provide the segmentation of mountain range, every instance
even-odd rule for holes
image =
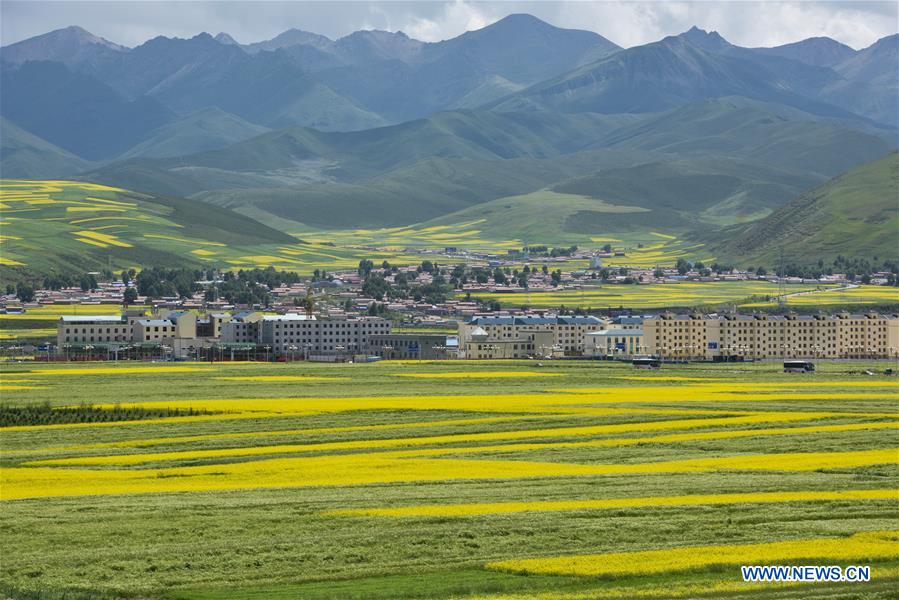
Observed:
[[[186,39],[158,37],[129,49],[72,26],[0,48],[0,175],[18,178],[77,178],[227,207],[275,227],[333,228],[407,225],[487,215],[485,228],[514,238],[517,228],[535,234],[525,217],[536,204],[550,208],[542,219],[549,233],[586,235],[664,226],[675,232],[735,226],[771,217],[795,199],[844,172],[884,156],[899,147],[899,35],[890,35],[859,51],[832,39],[817,37],[773,48],[744,48],[699,28],[626,50],[594,32],[557,28],[529,15],[511,15],[491,25],[438,43],[424,43],[399,32],[359,31],[337,40],[294,28],[265,41],[242,45],[225,32]],[[609,204],[631,208],[609,213]]]

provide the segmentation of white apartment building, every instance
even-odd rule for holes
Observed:
[[[63,316],[59,318],[57,334],[57,345],[61,348],[66,345],[86,345],[99,343],[106,344],[123,344],[132,342],[133,330],[133,319],[123,315],[107,315],[105,316]]]
[[[262,318],[261,314],[250,311],[242,311],[232,315],[230,320],[220,324],[220,342],[227,344],[254,344],[258,342],[259,338],[259,323]]]
[[[341,319],[320,319],[302,314],[288,314],[275,316],[264,316],[259,323],[259,344],[270,346],[275,354],[286,354],[292,352],[301,352],[305,354],[353,354],[365,352],[369,348],[371,335],[391,334],[391,325],[388,320],[378,317],[365,317]]]

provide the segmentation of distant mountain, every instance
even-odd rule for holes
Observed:
[[[478,62],[484,71],[491,72],[518,83],[526,83],[547,78],[576,66],[615,52],[622,49],[607,39],[591,31],[557,28],[528,14],[513,14],[479,30],[467,32],[457,37],[431,46],[428,51],[431,56],[445,57],[450,56],[457,60],[465,59]]]
[[[686,41],[695,46],[709,52],[718,53],[729,53],[740,52],[741,48],[732,44],[724,38],[716,31],[707,31],[695,26],[694,26],[676,37]]]
[[[148,133],[149,137],[126,152],[120,158],[125,159],[139,157],[170,157],[195,153],[224,147],[268,132],[267,128],[247,122],[239,117],[214,107],[203,109],[172,121]]]
[[[185,195],[216,189],[270,187],[330,182],[357,182],[431,157],[492,161],[522,157],[545,158],[577,151],[633,118],[627,116],[571,115],[544,113],[510,114],[455,110],[396,125],[356,132],[324,132],[308,128],[294,127],[265,134],[223,149],[170,159],[122,161],[102,167],[86,177],[163,193]]]
[[[237,45],[223,44],[204,33],[189,39],[157,37],[123,55],[117,63],[104,70],[100,77],[130,97],[150,96],[178,113],[191,113],[207,107],[218,107],[253,123],[268,127],[284,127],[297,124],[324,129],[362,129],[385,124],[384,118],[363,109],[305,73],[290,56],[280,51],[248,54]]]
[[[658,152],[680,156],[732,156],[802,172],[813,173],[829,177],[883,155],[897,146],[893,133],[890,129],[859,130],[852,121],[830,120],[780,104],[761,102],[741,97],[723,97],[697,101],[616,130],[595,146]]]
[[[96,160],[112,158],[144,139],[148,132],[172,120],[174,115],[154,99],[142,97],[132,101],[125,98],[92,76],[72,71],[60,62],[27,62],[20,66],[3,68],[0,74],[0,114],[32,133],[85,159]]]
[[[381,116],[358,105],[304,72],[282,51],[261,53],[252,56],[244,54],[229,60],[229,64],[223,69],[202,69],[202,73],[187,77],[173,77],[151,91],[151,95],[179,112],[194,111],[204,107],[216,106],[254,123],[274,128],[301,125],[327,131],[336,130],[350,131],[376,127],[387,123]]]
[[[757,64],[760,71],[769,73],[773,82],[805,98],[824,102],[897,129],[899,125],[899,83],[897,79],[897,36],[890,36],[859,52],[827,37],[811,38],[794,43],[772,48],[744,48],[731,44],[715,32],[708,32],[695,27],[679,36],[706,51],[743,59]],[[809,110],[809,105],[792,102],[790,104]],[[810,109],[821,114],[829,114],[820,110]]]
[[[129,49],[92,34],[78,26],[70,26],[5,46],[0,51],[0,60],[6,63],[17,65],[30,61],[57,61],[73,67],[92,72],[115,60]]]
[[[220,43],[206,32],[187,39],[159,36],[140,45],[120,57],[115,63],[107,66],[97,77],[130,98],[134,98],[144,95],[159,95],[161,91],[172,88],[183,82],[191,82],[201,86],[211,79],[215,80],[236,61],[248,57],[238,46]]]
[[[827,37],[813,37],[801,41],[774,47],[751,49],[757,54],[779,56],[796,60],[807,64],[824,67],[833,67],[851,58],[856,54],[855,50],[846,45]]]
[[[321,71],[318,76],[331,87],[371,110],[398,121],[422,117],[441,110],[476,106],[475,101],[483,103],[497,98],[619,49],[615,44],[592,32],[557,28],[528,15],[511,15],[493,24],[443,42],[417,46],[396,38],[390,47],[402,49],[379,61],[361,61],[345,49],[341,55],[350,65]],[[336,42],[343,44],[355,35]]]
[[[383,225],[397,225],[440,216],[439,210],[454,211],[508,195],[519,195],[545,188],[555,192],[600,201],[613,200],[652,214],[647,216],[686,229],[701,221],[726,225],[742,219],[759,218],[809,188],[838,173],[895,148],[888,139],[788,107],[735,98],[703,100],[661,115],[604,115],[588,113],[453,111],[389,127],[349,133],[325,132],[296,127],[270,133],[215,151],[160,160],[135,159],[107,165],[85,175],[87,179],[162,193],[193,196],[239,210],[251,206],[283,218],[326,226],[364,226],[367,220]],[[633,216],[619,219],[621,228],[639,225]]]
[[[850,113],[802,94],[810,87],[819,87],[838,78],[834,73],[824,81],[810,82],[800,78],[784,76],[782,64],[779,68],[768,67],[751,57],[743,56],[741,52],[720,51],[731,46],[716,34],[706,34],[694,28],[682,36],[669,37],[657,42],[621,51],[524,90],[487,106],[500,110],[558,110],[566,112],[661,112],[705,97],[738,96],[793,106],[812,113],[836,116]],[[801,64],[791,60],[788,68]],[[806,72],[816,67],[806,66]]]
[[[882,38],[869,47],[858,52],[835,67],[840,74],[852,81],[859,81],[873,84],[890,85],[896,86],[899,81],[899,73],[896,68],[899,57],[899,34],[892,35]]]
[[[325,48],[330,46],[334,42],[325,36],[296,29],[290,29],[269,40],[248,44],[244,46],[245,50],[252,54],[263,51],[272,51],[297,45],[301,45],[310,46],[314,48]]]
[[[87,170],[91,167],[91,163],[22,129],[7,119],[0,117],[0,178],[47,179],[61,178]]]
[[[829,86],[821,94],[829,100],[852,108],[859,113],[895,128],[899,127],[899,71],[896,66],[899,62],[899,35],[893,35],[881,39],[871,46],[858,52],[848,59],[834,66],[834,70],[840,74],[844,79]]]
[[[398,60],[404,62],[413,62],[427,45],[420,41],[412,39],[402,32],[391,32],[375,30],[364,30],[355,32],[338,40],[329,46],[330,50],[342,58],[348,63],[357,64],[365,64],[388,60]]]
[[[224,32],[220,32],[213,38],[219,43],[225,45],[232,45],[241,46],[233,37],[228,34]]]
[[[894,152],[882,158],[851,170],[800,196],[762,220],[723,232],[714,251],[746,260],[777,264],[781,250],[789,262],[808,264],[823,259],[829,262],[837,255],[899,259],[899,154]]]
[[[713,32],[695,28],[644,46],[622,49],[594,32],[557,28],[529,15],[510,15],[486,27],[437,43],[420,42],[401,32],[361,30],[336,40],[295,28],[255,44],[240,44],[225,32],[186,39],[157,37],[130,50],[78,30],[62,30],[1,49],[0,110],[9,139],[2,140],[1,169],[18,174],[87,168],[78,177],[224,206],[278,226],[360,227],[481,218],[490,235],[585,235],[604,230],[719,228],[767,216],[808,189],[899,147],[899,36],[889,36],[859,53],[828,38],[814,38],[774,48],[742,48]]]

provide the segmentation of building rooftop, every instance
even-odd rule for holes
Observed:
[[[588,316],[477,316],[471,318],[467,324],[480,326],[485,325],[550,325],[554,324],[575,325],[601,325],[602,321],[596,317]]]
[[[316,320],[316,316],[311,315],[292,313],[288,313],[283,315],[273,315],[263,316],[262,320],[267,322],[282,321],[312,321]]]
[[[141,319],[136,322],[143,326],[171,326],[172,322],[166,319]]]
[[[95,322],[114,323],[112,322],[121,323],[127,322],[123,316],[117,315],[98,315],[96,316],[61,316],[60,320],[67,323],[88,323]]]
[[[588,332],[584,335],[594,337],[608,337],[639,336],[643,336],[643,329],[633,328],[631,329],[608,329],[590,332]]]
[[[256,311],[244,310],[234,313],[232,316],[232,320],[241,321],[257,313],[254,312]]]
[[[611,320],[611,324],[617,324],[621,325],[630,324],[642,324],[644,318],[637,316],[618,316]]]

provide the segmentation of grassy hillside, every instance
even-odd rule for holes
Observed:
[[[28,62],[17,68],[4,65],[0,72],[0,110],[4,116],[34,134],[87,160],[101,160],[112,159],[143,139],[150,131],[172,120],[176,115],[152,98],[143,97],[132,100],[127,99],[105,84],[93,77],[69,70],[62,63],[44,62]]]
[[[708,157],[703,159],[687,158],[665,162],[654,162],[620,168],[606,169],[564,182],[552,188],[557,192],[584,195],[619,204],[633,205],[658,212],[672,219],[668,227],[699,222],[726,224],[762,217],[802,192],[824,181],[823,177],[810,173],[800,173],[738,159]]]
[[[831,260],[837,256],[895,258],[899,257],[899,153],[893,152],[885,157],[849,171],[802,195],[760,221],[738,228],[728,230],[721,235],[722,241],[715,245],[715,251],[727,256],[749,258],[775,265],[781,249],[791,263],[815,263],[820,258]]]
[[[199,265],[233,247],[291,243],[296,241],[291,237],[224,208],[215,208],[179,198],[148,195],[96,184],[62,181],[2,180],[0,184],[0,268],[6,281],[53,272],[83,272],[90,269],[150,266]]]
[[[106,166],[88,175],[91,180],[164,193],[187,195],[209,190],[296,186],[320,182],[358,182],[431,157],[491,161],[522,157],[544,158],[577,151],[602,138],[613,130],[637,120],[633,116],[567,115],[544,113],[505,114],[474,111],[453,111],[393,126],[350,132],[325,132],[303,127],[294,127],[265,134],[223,149],[168,159],[125,161]]]
[[[592,237],[627,233],[629,237],[647,231],[685,232],[701,224],[720,226],[763,217],[804,191],[826,180],[816,174],[803,174],[737,159],[721,158],[687,158],[672,160],[666,154],[604,150],[570,156],[591,155],[590,171],[526,193],[515,193],[476,204],[451,214],[431,219],[427,225],[444,225],[475,220],[481,220],[479,228],[493,239],[525,239],[553,244],[565,241],[581,242]]]
[[[409,225],[508,196],[521,196],[544,188],[626,204],[683,213],[673,224],[683,228],[700,221],[722,224],[761,217],[804,191],[853,166],[876,158],[896,147],[888,132],[870,124],[858,130],[852,123],[818,117],[790,107],[738,98],[702,100],[666,113],[646,115],[567,114],[542,112],[502,113],[469,110],[446,112],[394,126],[347,133],[325,132],[298,127],[272,132],[218,150],[165,159],[136,159],[111,164],[86,175],[88,179],[121,187],[197,198],[236,209],[258,211],[319,227],[342,228]],[[607,169],[631,168],[639,170],[604,173]],[[567,183],[572,177],[588,177],[582,181]],[[628,154],[630,162],[616,160]],[[647,171],[646,163],[658,163]]]
[[[586,174],[599,167],[613,168],[654,160],[648,153],[628,151],[598,150],[543,159],[523,158],[495,161],[464,159],[429,158],[358,183],[332,183],[312,185],[291,189],[263,189],[207,192],[199,194],[194,198],[229,207],[277,227],[278,219],[293,219],[314,227],[332,228],[389,227],[410,224],[450,215],[457,211],[499,198],[524,194],[542,189],[559,181]],[[454,216],[447,222],[464,222],[466,218],[456,221]]]
[[[615,204],[581,195],[560,193],[549,190],[540,190],[527,194],[500,198],[427,222],[426,226],[437,226],[468,221],[480,221],[478,227],[485,236],[492,239],[521,239],[533,244],[540,243],[553,244],[580,239],[591,233],[597,234],[620,230],[597,225],[594,229],[579,229],[571,226],[576,217],[585,213],[601,215],[602,220],[622,220],[646,219],[650,213],[647,209],[635,206]]]
[[[789,106],[737,97],[723,97],[696,101],[675,109],[620,128],[596,144],[609,147],[661,152],[678,155],[708,158],[725,155],[807,174],[820,174],[831,177],[860,164],[873,160],[896,148],[897,143],[895,130],[838,118],[822,118]]]
[[[640,113],[668,110],[699,99],[734,95],[793,106],[815,114],[832,116],[852,114],[847,111],[817,100],[810,92],[821,85],[840,78],[836,73],[797,63],[800,72],[791,78],[784,77],[775,57],[772,65],[756,60],[713,52],[692,43],[682,36],[672,36],[660,41],[620,51],[537,84],[487,106],[501,110],[556,110],[565,112]]]
[[[42,179],[74,174],[89,169],[92,163],[78,157],[64,149],[26,131],[7,119],[0,116],[0,162],[3,176],[10,177]]]
[[[237,116],[213,107],[195,112],[150,132],[149,137],[123,154],[120,158],[124,159],[140,157],[169,157],[195,153],[227,146],[263,134],[269,130],[265,127],[253,124]]]

